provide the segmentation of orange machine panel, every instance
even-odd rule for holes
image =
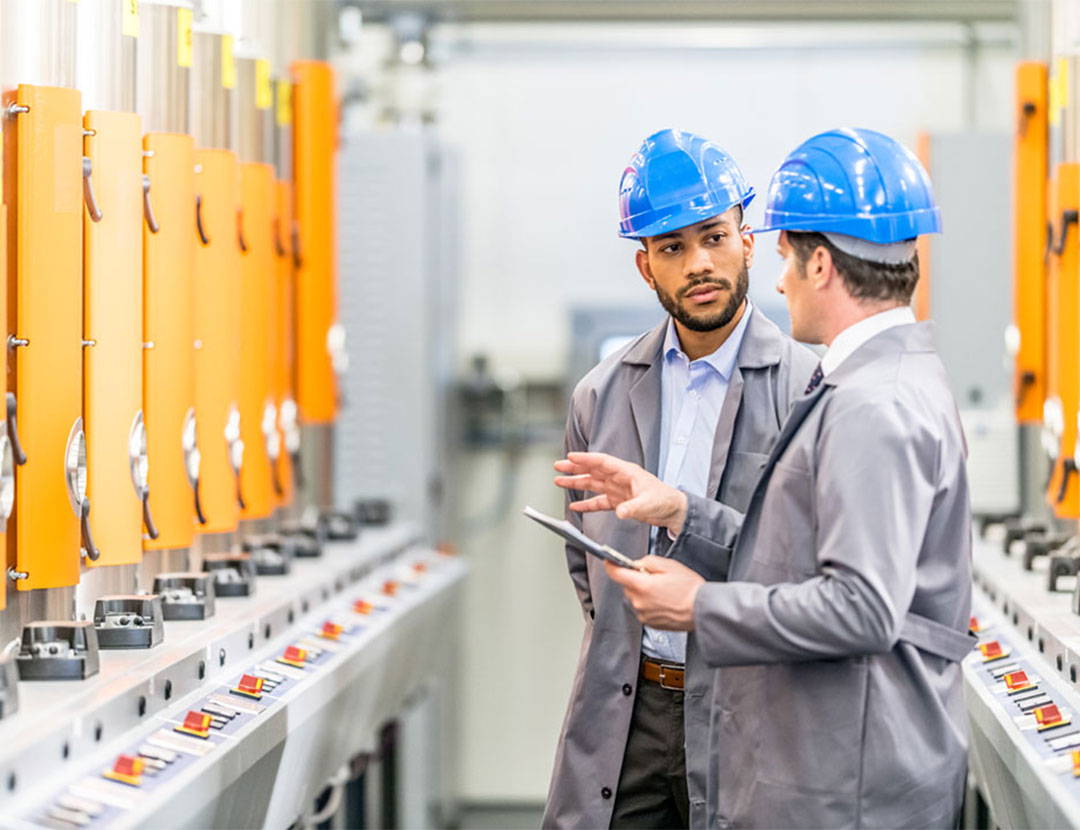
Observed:
[[[1021,62],[1016,68],[1016,102],[1014,148],[1014,260],[1013,305],[1016,342],[1011,344],[1015,351],[1014,386],[1016,416],[1019,423],[1038,424],[1042,421],[1042,406],[1046,396],[1046,194],[1048,145],[1047,94],[1047,68],[1042,62]]]
[[[240,335],[241,339],[239,401],[241,436],[244,446],[241,486],[244,500],[240,515],[243,520],[270,516],[274,506],[273,478],[268,449],[268,433],[276,438],[276,408],[271,392],[271,315],[276,283],[272,230],[275,195],[273,168],[270,164],[246,163],[241,165],[241,227],[244,243],[241,259]]]
[[[142,559],[142,485],[133,481],[131,437],[142,402],[142,133],[140,116],[131,113],[92,111],[85,114],[84,151],[91,164],[90,179],[100,218],[97,222],[88,210],[84,212],[84,342],[83,415],[87,446],[87,495],[93,508],[89,520],[100,555],[91,565],[135,564]]]
[[[275,267],[276,287],[272,310],[272,373],[271,384],[278,415],[279,450],[276,465],[275,488],[280,506],[292,504],[294,483],[291,452],[293,439],[289,432],[295,432],[295,392],[294,385],[295,369],[294,348],[295,326],[294,276],[290,229],[292,225],[292,213],[291,209],[292,191],[288,182],[279,180],[275,183],[276,195],[276,209],[274,226]]]
[[[7,210],[6,205],[0,205],[0,277],[6,284],[7,266]],[[5,573],[7,569],[7,538],[6,533],[0,532],[0,565]],[[0,291],[0,320],[7,320],[7,291]],[[7,377],[7,349],[3,347],[0,351],[0,377]],[[6,607],[6,590],[0,590],[0,612]],[[2,160],[0,160],[0,180],[2,180]],[[6,421],[3,426],[5,433],[7,426]]]
[[[194,264],[196,251],[194,141],[189,135],[154,133],[145,135],[144,171],[148,179],[147,220],[144,224],[144,301],[143,338],[144,415],[146,424],[150,513],[158,531],[158,539],[143,538],[144,550],[189,548],[195,536],[195,498],[185,464],[184,427],[194,412]]]
[[[8,207],[9,245],[13,249],[15,268],[9,271],[9,329],[14,337],[14,386],[18,403],[18,426],[27,462],[17,467],[14,521],[15,568],[27,576],[18,581],[19,591],[75,585],[80,575],[80,522],[68,490],[65,464],[68,446],[81,416],[82,362],[82,116],[80,92],[71,89],[20,85],[14,93],[5,95],[5,104],[19,107],[5,128],[5,201]]]
[[[302,60],[293,64],[294,144],[295,214],[299,246],[297,279],[297,401],[302,422],[306,424],[330,424],[337,415],[337,388],[328,342],[330,330],[336,319],[335,224],[335,162],[337,122],[333,71],[328,63]]]
[[[201,458],[199,482],[201,508],[206,521],[197,528],[209,534],[236,530],[239,514],[240,482],[235,458],[229,457],[237,451],[235,429],[239,380],[239,323],[240,255],[237,226],[239,172],[235,153],[225,150],[196,150],[197,223],[200,239],[196,246],[194,291],[195,377],[195,401],[199,450]]]
[[[1047,495],[1049,502],[1058,518],[1080,518],[1080,491],[1074,455],[1076,445],[1078,404],[1080,400],[1080,289],[1080,258],[1078,252],[1077,212],[1080,207],[1080,163],[1068,163],[1057,166],[1050,211],[1053,223],[1047,280],[1049,316],[1048,321],[1048,394],[1045,418],[1052,432],[1061,436]]]

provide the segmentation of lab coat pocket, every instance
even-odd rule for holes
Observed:
[[[751,497],[769,456],[765,454],[753,452],[733,451],[728,458],[723,475],[721,489],[721,501],[739,511],[745,514]]]
[[[781,459],[772,469],[761,511],[762,523],[748,573],[741,578],[768,584],[789,581],[802,581],[817,572],[815,549],[816,521],[814,515],[814,476],[810,471]]]

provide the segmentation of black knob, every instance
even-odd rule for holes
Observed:
[[[601,794],[603,799],[610,799],[612,796],[612,790],[608,787],[602,787]]]
[[[629,684],[624,684],[622,687],[622,692],[625,696],[629,696],[632,694],[633,690],[632,686]]]

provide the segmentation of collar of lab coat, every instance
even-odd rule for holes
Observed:
[[[892,354],[927,352],[933,352],[933,324],[928,321],[891,327],[871,338],[861,345],[832,372],[824,378],[823,385],[837,386],[866,366],[882,358]]]
[[[740,369],[761,368],[779,364],[782,358],[783,334],[777,326],[760,312],[755,304],[750,306],[750,316],[737,358],[737,364]],[[641,337],[624,355],[621,362],[633,365],[651,365],[660,361],[668,323],[666,319],[655,328]]]

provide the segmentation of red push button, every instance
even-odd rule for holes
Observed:
[[[414,571],[418,574],[426,572],[427,568],[427,564],[423,562],[417,562],[412,565]]]
[[[980,633],[983,629],[977,617],[973,615],[970,618],[969,626],[970,630],[974,633]]]
[[[364,615],[370,615],[373,610],[373,605],[365,600],[361,599],[355,601],[353,607],[354,612]]]
[[[995,640],[984,643],[980,643],[978,647],[982,655],[983,662],[989,662],[1007,657],[1010,652],[1001,645],[999,641]]]
[[[174,727],[174,731],[182,733],[203,739],[207,739],[209,735],[212,719],[211,715],[201,712],[189,711],[185,717],[184,722],[180,725]]]
[[[283,655],[277,658],[277,662],[298,668],[303,669],[307,658],[307,651],[296,646],[288,646]]]
[[[104,777],[118,782],[137,787],[141,785],[141,778],[144,767],[143,760],[135,756],[119,755],[116,760],[113,767],[103,772]]]
[[[1080,778],[1080,750],[1073,750],[1071,754],[1072,759],[1073,773],[1074,777]]]
[[[342,626],[331,621],[325,621],[319,633],[323,638],[334,641],[338,641],[343,631],[343,627]]]
[[[397,581],[393,580],[386,580],[383,585],[383,593],[388,596],[393,596],[397,593],[398,585]]]
[[[263,679],[252,675],[244,674],[240,680],[237,687],[230,690],[233,694],[249,697],[257,700],[262,698]]]
[[[1010,694],[1034,687],[1036,684],[1031,681],[1025,671],[1021,670],[1019,671],[1011,672],[1004,675],[1003,679]]]
[[[1046,706],[1040,707],[1034,710],[1034,714],[1040,731],[1069,723],[1071,719],[1064,716],[1056,704],[1051,704]]]

